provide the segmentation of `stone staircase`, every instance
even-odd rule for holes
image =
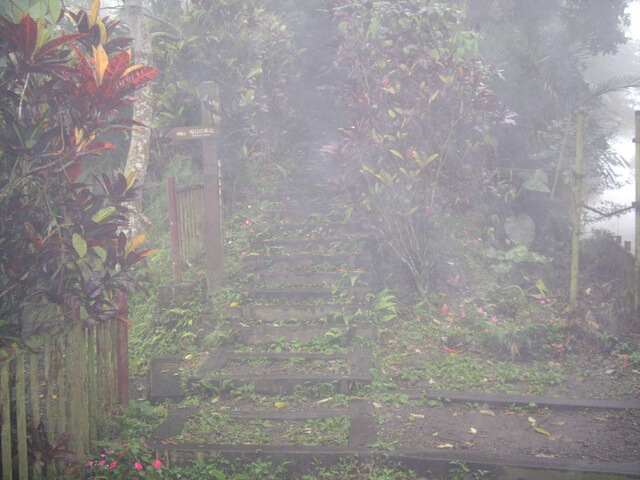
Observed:
[[[333,465],[343,457],[356,457],[362,460],[383,457],[432,478],[445,478],[452,462],[462,462],[476,468],[490,471],[501,479],[576,478],[640,478],[640,466],[635,458],[626,463],[600,463],[582,459],[479,452],[465,446],[455,449],[428,447],[423,435],[433,439],[430,409],[423,407],[431,402],[441,403],[451,410],[454,405],[475,405],[479,408],[514,406],[525,409],[533,404],[554,410],[627,412],[640,409],[639,402],[574,399],[442,390],[397,390],[383,393],[416,402],[396,416],[396,428],[403,431],[417,428],[418,437],[398,448],[384,445],[385,431],[379,422],[390,408],[375,403],[366,387],[373,383],[374,358],[372,350],[377,339],[374,327],[368,323],[367,299],[376,280],[367,232],[356,221],[341,221],[345,207],[339,196],[310,181],[312,173],[274,195],[274,209],[263,224],[255,226],[257,233],[249,254],[243,258],[245,279],[237,293],[244,299],[226,307],[214,324],[208,355],[196,360],[169,356],[153,357],[150,367],[149,399],[153,402],[172,400],[177,404],[147,443],[168,464],[222,457],[235,461],[267,460],[288,463],[288,468],[302,474],[318,464]],[[495,419],[482,413],[456,410],[439,428],[443,429],[474,414],[486,422]],[[415,425],[424,421],[424,433]],[[514,421],[516,415],[504,416],[505,420]],[[441,439],[442,447],[453,447]]]
[[[168,399],[181,401],[187,392],[200,394],[207,409],[195,406],[176,408],[157,430],[152,441],[158,449],[183,457],[185,451],[207,452],[213,456],[220,453],[290,449],[292,445],[317,453],[335,447],[362,447],[375,442],[376,425],[368,402],[352,398],[357,389],[372,383],[373,356],[370,347],[374,339],[373,328],[366,321],[365,287],[373,280],[370,255],[366,252],[371,240],[360,224],[353,221],[339,221],[343,217],[340,197],[303,179],[298,179],[295,187],[276,193],[274,210],[266,214],[267,222],[256,226],[257,235],[251,246],[251,255],[244,256],[245,289],[241,292],[245,300],[226,307],[223,321],[217,327],[218,345],[197,367],[178,357],[161,356],[151,359],[149,400],[156,402]],[[196,423],[203,432],[205,420],[221,415],[228,421],[243,419],[243,426],[252,421],[268,422],[273,432],[267,445],[246,437],[236,442],[206,434],[197,437],[183,433]],[[313,440],[302,434],[302,440],[285,443],[294,434],[279,434],[278,423],[307,425],[311,422],[340,418],[343,432],[327,432],[327,438]]]

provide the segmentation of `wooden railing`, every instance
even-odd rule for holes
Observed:
[[[81,461],[89,454],[99,435],[99,419],[129,402],[127,339],[127,325],[119,319],[92,325],[79,321],[77,312],[71,324],[56,327],[43,334],[27,338],[20,349],[17,344],[0,350],[0,440],[2,480],[27,480],[31,478],[53,478],[58,470],[64,467],[65,458]],[[121,297],[120,304],[127,300]]]
[[[182,265],[191,260],[204,251],[203,233],[204,209],[204,183],[199,183],[183,186],[176,186],[176,177],[168,177],[167,184],[171,242],[173,278],[177,283],[181,281]]]

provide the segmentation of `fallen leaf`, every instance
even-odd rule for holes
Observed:
[[[452,444],[447,443],[447,444],[438,445],[437,448],[442,448],[440,449],[449,448],[454,448]]]
[[[615,369],[609,369],[604,372],[609,375],[615,372]]]
[[[289,402],[277,402],[274,404],[276,408],[281,408],[285,407],[288,403]]]
[[[316,402],[318,404],[326,403],[327,402],[333,399],[333,397],[330,397],[323,399]]]
[[[432,433],[432,437],[433,435],[434,437],[439,435],[439,432],[434,432],[436,433]]]
[[[235,307],[239,305],[237,302],[233,302],[228,305],[231,307]]]
[[[567,423],[563,421],[557,421],[555,422],[551,422],[552,425],[561,426],[565,425]]]
[[[437,324],[438,325],[442,325],[442,322],[434,318],[433,319],[432,318],[433,322]]]
[[[554,458],[557,456],[553,455],[540,453],[538,454],[536,454],[535,457],[542,458]]]
[[[476,444],[473,442],[463,442],[464,445],[470,447],[474,446]]]
[[[372,405],[376,408],[382,408],[382,405],[381,404],[376,402],[372,402]]]
[[[632,363],[628,362],[626,362],[622,364],[623,369],[624,368],[628,367],[632,365]]]
[[[452,349],[444,345],[441,347],[446,351],[452,354],[456,354],[460,352],[462,350]]]
[[[189,354],[185,356],[184,359],[187,360],[191,360],[193,357],[193,355],[191,354]]]
[[[551,436],[551,433],[546,430],[543,429],[539,427],[533,427],[534,431],[536,431],[536,432],[547,436]]]
[[[485,409],[481,410],[480,409],[480,413],[486,415],[492,416],[495,417],[496,415],[493,411]]]
[[[529,415],[528,420],[530,423],[535,425],[537,423],[535,419]]]
[[[486,360],[486,363],[490,365],[494,365],[494,363],[490,360]]]
[[[434,384],[436,383],[431,377],[428,382],[430,384]]]
[[[469,431],[472,435],[476,435],[477,433],[477,429],[473,428],[472,426]]]
[[[411,413],[410,416],[411,417],[422,419],[425,418],[425,415],[419,414],[415,414]]]

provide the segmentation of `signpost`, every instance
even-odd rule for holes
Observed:
[[[218,90],[214,82],[207,81],[200,84],[201,100],[201,126],[183,127],[172,128],[164,135],[176,141],[193,140],[201,141],[202,149],[204,212],[203,225],[203,240],[206,256],[206,275],[209,295],[214,295],[221,290],[223,283],[224,269],[221,224],[222,219],[219,144],[220,107]],[[171,221],[172,237],[177,226],[173,220]],[[174,258],[174,279],[176,275],[176,258]],[[178,215],[173,211],[173,218]]]

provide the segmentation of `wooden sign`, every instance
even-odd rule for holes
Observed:
[[[198,140],[208,138],[214,138],[218,137],[218,131],[216,127],[212,126],[195,126],[191,127],[179,127],[173,128],[166,132],[164,135],[174,140]]]

